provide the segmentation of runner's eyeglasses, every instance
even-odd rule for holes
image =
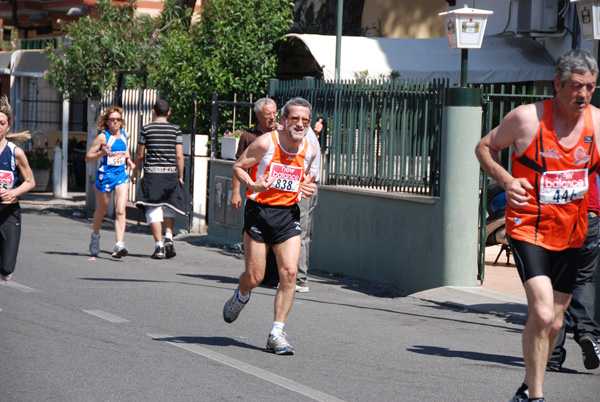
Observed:
[[[300,119],[300,117],[294,116],[289,116],[288,118],[293,124],[297,124],[301,119],[303,124],[303,125],[307,125],[310,123],[311,119],[307,118],[304,118]]]

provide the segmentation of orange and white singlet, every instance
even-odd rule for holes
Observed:
[[[312,158],[309,142],[304,137],[298,153],[293,154],[284,150],[280,144],[277,131],[273,131],[268,134],[271,140],[271,144],[268,151],[259,163],[251,168],[250,177],[254,181],[263,176],[265,172],[269,172],[269,178],[275,177],[276,179],[269,190],[265,192],[254,192],[249,189],[247,191],[247,198],[260,203],[273,206],[290,206],[299,202],[301,197],[300,190],[300,186]]]
[[[594,136],[594,131],[590,106],[585,110],[583,130],[577,143],[569,150],[559,143],[554,131],[553,120],[553,107],[552,100],[543,101],[544,112],[538,131],[532,142],[521,156],[516,156],[513,151],[513,159],[512,175],[517,178],[526,178],[534,188],[526,192],[531,197],[526,207],[516,209],[507,204],[506,219],[506,232],[512,238],[540,246],[550,250],[560,251],[569,248],[581,247],[586,238],[587,230],[587,213],[589,176],[595,174],[599,158]]]

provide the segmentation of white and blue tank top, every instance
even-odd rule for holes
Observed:
[[[12,190],[20,185],[19,178],[19,172],[16,165],[15,152],[16,146],[13,142],[8,142],[4,149],[0,155],[0,187],[8,190]]]
[[[98,171],[104,173],[120,173],[125,171],[126,167],[127,143],[126,133],[122,130],[120,130],[121,138],[117,138],[109,133],[106,129],[102,132],[106,135],[106,143],[111,149],[110,153],[103,157]]]

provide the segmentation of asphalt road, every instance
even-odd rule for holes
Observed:
[[[497,315],[450,308],[397,294],[393,289],[348,278],[337,278],[317,273],[310,277],[310,293],[297,295],[284,331],[297,353],[293,356],[277,356],[263,351],[271,324],[275,289],[261,287],[254,290],[251,300],[237,321],[229,325],[222,320],[222,305],[231,296],[243,267],[242,254],[202,244],[200,237],[179,237],[175,243],[177,258],[160,261],[149,259],[154,245],[147,227],[129,226],[125,239],[131,255],[118,261],[109,257],[115,240],[110,222],[103,225],[100,256],[92,260],[87,252],[92,223],[77,210],[24,208],[23,232],[17,269],[11,282],[0,284],[0,401],[311,401],[508,401],[523,379],[524,369],[521,348],[522,323]],[[545,391],[548,401],[597,401],[600,394],[600,370],[585,371],[578,346],[570,338],[567,342],[567,373],[547,373]]]

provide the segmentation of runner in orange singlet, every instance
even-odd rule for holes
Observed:
[[[556,95],[553,100],[520,106],[507,114],[503,121],[479,142],[476,153],[483,169],[506,190],[507,200],[506,227],[516,264],[527,295],[529,314],[522,338],[526,373],[524,382],[511,401],[544,401],[543,384],[547,362],[562,326],[564,313],[569,304],[577,273],[579,251],[586,237],[588,190],[591,175],[595,173],[599,158],[598,147],[600,128],[600,110],[590,105],[592,94],[595,88],[598,71],[597,62],[589,51],[571,50],[556,61],[554,84]],[[501,165],[498,153],[509,146],[514,146],[512,175]]]
[[[587,192],[589,185],[589,178],[595,171],[598,160],[590,107],[584,113],[584,125],[577,143],[568,149],[560,144],[554,131],[552,99],[543,102],[543,115],[539,131],[530,145],[522,155],[512,154],[513,163],[512,176],[525,178],[535,186],[527,192],[530,197],[528,205],[518,209],[508,204],[506,214],[506,229],[511,238],[538,245],[550,250],[560,251],[566,248],[581,247],[586,238],[587,216]]]
[[[229,323],[235,321],[250,298],[251,290],[260,284],[264,276],[268,249],[272,247],[276,257],[280,281],[275,298],[273,327],[268,337],[266,350],[281,355],[294,354],[294,350],[287,340],[283,328],[294,298],[298,263],[301,246],[301,237],[300,212],[297,204],[302,197],[310,197],[315,191],[314,177],[310,177],[310,167],[316,153],[315,148],[305,138],[311,119],[311,104],[304,99],[294,98],[287,102],[282,109],[282,121],[284,128],[258,137],[235,162],[233,169],[234,176],[248,189],[244,215],[244,240],[245,270],[239,278],[239,285],[234,294],[225,304],[223,310],[223,319]]]

